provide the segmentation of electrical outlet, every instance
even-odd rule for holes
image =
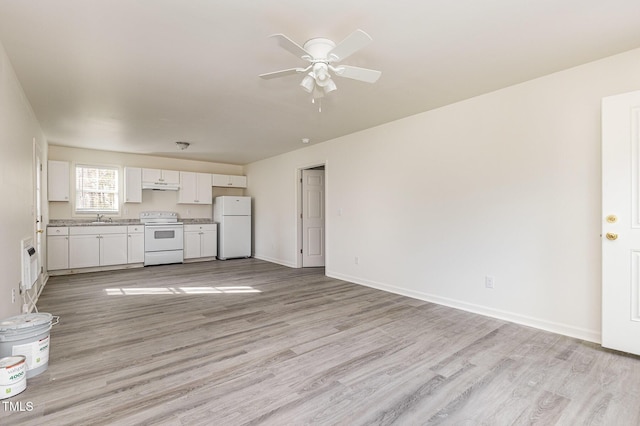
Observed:
[[[12,303],[15,303],[16,301],[16,290],[14,289],[12,289],[11,292]]]
[[[485,275],[485,287],[488,289],[494,289],[495,282],[495,278],[492,276],[487,275],[486,277]]]
[[[357,255],[354,259],[354,262],[357,266],[359,263],[359,258]]]

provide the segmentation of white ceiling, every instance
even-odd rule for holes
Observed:
[[[640,47],[640,1],[636,0],[278,0],[54,0],[0,0],[0,39],[50,144],[244,164],[303,147],[301,138],[309,138],[314,144],[624,51]],[[343,63],[382,71],[382,78],[373,85],[337,77],[338,90],[324,98],[321,112],[299,85],[302,75],[263,81],[257,74],[306,65],[267,36],[281,32],[302,45],[308,38],[325,37],[339,42],[359,27],[372,36],[373,42]],[[177,151],[175,141],[191,141],[189,150]]]

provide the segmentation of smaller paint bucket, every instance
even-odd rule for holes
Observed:
[[[9,398],[20,393],[26,389],[26,356],[21,355],[0,358],[0,399],[4,399]]]

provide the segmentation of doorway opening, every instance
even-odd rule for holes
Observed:
[[[298,229],[298,267],[325,267],[326,249],[325,205],[325,188],[326,174],[325,165],[321,164],[299,169]]]

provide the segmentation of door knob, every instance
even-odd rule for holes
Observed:
[[[617,239],[618,238],[618,234],[609,232],[611,233],[607,233],[606,236],[607,239],[612,241]]]

